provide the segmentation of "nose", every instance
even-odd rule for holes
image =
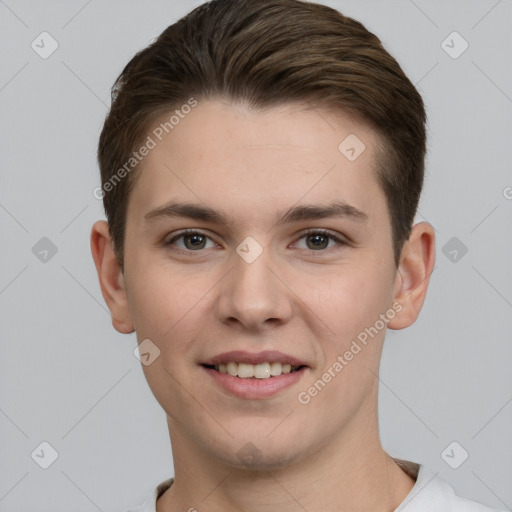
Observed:
[[[293,313],[292,293],[286,285],[277,265],[273,261],[267,249],[254,261],[249,263],[235,253],[234,257],[234,266],[220,285],[217,306],[217,313],[222,323],[240,327],[253,331],[260,331],[283,324],[289,321]]]

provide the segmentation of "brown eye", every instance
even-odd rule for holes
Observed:
[[[307,244],[308,248],[313,250],[324,249],[328,247],[330,238],[327,234],[318,233],[320,234],[307,235]]]
[[[339,248],[350,244],[342,239],[327,231],[312,229],[301,236],[296,244],[297,247],[301,249],[321,252],[327,249],[334,249]]]
[[[185,252],[197,252],[205,249],[212,248],[216,245],[209,237],[202,233],[194,231],[187,232],[181,232],[165,243],[166,246],[174,246],[175,249]]]
[[[205,247],[207,238],[205,236],[198,234],[190,235],[183,236],[184,244],[187,249],[192,250],[202,249]]]

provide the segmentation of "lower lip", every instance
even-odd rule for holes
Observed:
[[[261,399],[270,397],[277,394],[282,390],[293,385],[301,379],[307,368],[305,367],[290,373],[264,379],[249,378],[245,379],[225,374],[210,368],[202,367],[221,387],[230,393],[238,397],[246,399]]]

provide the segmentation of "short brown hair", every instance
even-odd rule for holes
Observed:
[[[360,23],[327,6],[296,0],[213,0],[198,7],[169,27],[150,45],[135,55],[120,74],[112,89],[112,105],[99,139],[98,158],[104,192],[103,201],[117,258],[123,267],[124,238],[128,198],[137,173],[122,172],[123,179],[119,179],[121,167],[128,162],[147,135],[152,123],[165,113],[190,102],[191,97],[201,100],[222,99],[245,103],[256,110],[296,102],[345,111],[370,124],[379,136],[377,176],[387,201],[391,222],[395,262],[398,266],[403,243],[409,238],[423,184],[426,143],[426,115],[422,98],[396,61],[384,48],[380,40]]]

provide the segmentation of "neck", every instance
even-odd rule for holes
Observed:
[[[211,512],[260,511],[264,509],[278,509],[282,512],[295,512],[299,510],[319,510],[343,512],[358,510],[371,510],[377,512],[390,512],[396,509],[414,486],[414,482],[383,449],[375,426],[357,433],[347,432],[343,438],[327,443],[311,454],[281,469],[260,467],[256,469],[242,469],[219,462],[218,458],[205,456],[197,447],[178,431],[172,432],[174,465],[176,477],[173,486],[157,501],[157,512],[171,512],[187,510],[207,510]]]

